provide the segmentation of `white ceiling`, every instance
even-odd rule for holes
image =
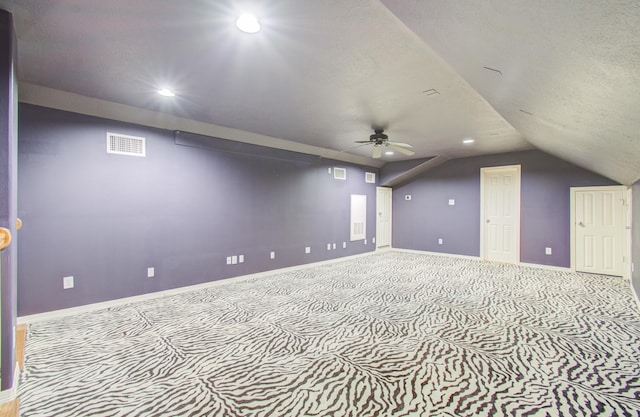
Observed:
[[[14,13],[19,52],[18,76],[24,91],[23,101],[70,109],[91,109],[100,115],[131,114],[130,106],[143,109],[140,114],[169,115],[159,127],[188,130],[297,150],[377,166],[381,164],[369,158],[370,146],[349,150],[356,140],[368,140],[373,125],[385,126],[391,140],[413,144],[418,158],[439,155],[461,157],[537,148],[628,185],[640,177],[640,116],[634,106],[640,104],[640,8],[636,1],[535,1],[497,0],[475,1],[371,0],[268,0],[250,2],[210,0],[0,0],[0,6]],[[236,15],[247,8],[257,12],[264,29],[254,36],[241,33],[233,26]],[[156,95],[157,88],[170,85],[178,95],[170,100]],[[384,162],[407,159],[399,155],[385,156]],[[471,146],[461,144],[467,136],[477,139]]]

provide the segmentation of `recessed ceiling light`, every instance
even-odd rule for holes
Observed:
[[[159,95],[161,95],[167,97],[174,97],[175,95],[175,93],[171,90],[167,88],[162,88],[157,91]]]
[[[471,144],[475,142],[475,140],[471,138],[468,138],[463,140],[463,144]]]
[[[258,20],[254,15],[248,14],[242,14],[236,21],[236,26],[242,31],[246,33],[257,33],[262,28]]]
[[[387,151],[386,150],[385,155],[392,155],[395,153],[392,151]]]

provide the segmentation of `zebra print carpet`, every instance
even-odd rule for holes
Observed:
[[[21,376],[19,392],[23,417],[61,416],[359,416],[640,416],[640,312],[627,282],[617,278],[569,273],[418,254],[388,252],[351,260],[217,286],[212,288],[29,325],[26,349],[26,370]]]

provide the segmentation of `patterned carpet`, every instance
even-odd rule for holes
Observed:
[[[618,278],[577,274],[417,254],[388,252],[261,278],[216,286],[208,289],[30,325],[26,345],[26,371],[21,376],[19,392],[23,417],[50,416],[358,416],[640,416],[640,312],[626,281]]]

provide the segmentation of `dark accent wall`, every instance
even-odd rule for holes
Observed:
[[[0,263],[1,311],[0,321],[1,337],[0,341],[1,359],[1,390],[8,390],[14,386],[15,356],[14,346],[16,315],[16,287],[18,258],[17,247],[18,237],[16,231],[17,199],[17,118],[16,114],[17,104],[17,83],[15,77],[16,42],[12,14],[0,9],[0,227],[8,228],[11,232],[13,237],[12,244],[0,253]]]
[[[521,164],[521,262],[566,267],[570,267],[570,187],[585,186],[616,185],[613,181],[542,152],[528,151],[451,160],[423,174],[410,183],[393,189],[393,247],[474,256],[480,256],[480,168],[487,167]],[[545,255],[545,247],[552,247],[553,255]],[[448,199],[455,199],[455,206],[448,206]],[[438,245],[438,238],[443,238],[443,245]],[[405,200],[405,195],[411,195],[411,200]]]
[[[21,103],[19,152],[20,172],[19,213],[24,222],[20,243],[18,295],[18,315],[26,315],[218,280],[230,277],[363,253],[376,249],[370,238],[375,236],[375,184],[364,183],[365,172],[378,170],[301,154],[195,135],[150,128],[29,105]],[[106,154],[106,131],[146,137],[146,158]],[[367,195],[367,241],[349,242],[350,194]],[[347,180],[336,180],[327,171],[335,166],[347,168]],[[63,291],[62,278],[74,275],[75,288]],[[244,255],[245,263],[227,266],[226,257]],[[155,267],[155,278],[146,278],[147,267]],[[270,251],[276,251],[276,259],[270,260]],[[337,249],[327,250],[327,244],[335,244]],[[311,254],[304,253],[306,245],[311,247]]]
[[[632,275],[632,283],[636,293],[636,296],[640,296],[640,181],[637,181],[632,187],[632,263],[634,267]]]

